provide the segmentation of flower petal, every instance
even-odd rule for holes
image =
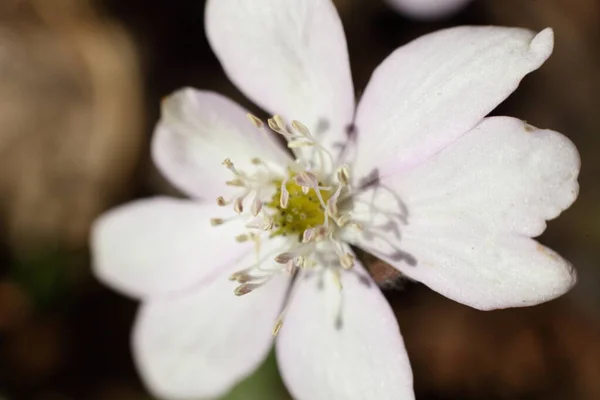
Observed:
[[[355,218],[365,221],[366,233],[351,239],[357,245],[389,262],[406,275],[459,302],[481,309],[488,309],[534,305],[562,295],[575,284],[575,273],[569,263],[528,237],[541,234],[545,228],[545,221],[556,217],[574,201],[578,192],[579,157],[576,148],[567,138],[557,132],[536,129],[520,120],[506,117],[489,118],[424,163],[401,174],[381,180],[379,187],[361,195],[356,201]]]
[[[331,0],[208,0],[206,11],[206,28],[209,42],[228,76],[247,97],[272,114],[279,114],[289,120],[299,120],[330,147],[334,142],[345,141],[345,127],[353,122],[355,102],[345,37],[339,17]]]
[[[151,300],[141,305],[133,333],[133,349],[135,360],[144,381],[153,394],[158,398],[187,399],[213,398],[223,395],[260,365],[268,354],[272,343],[272,331],[289,285],[289,278],[282,275],[275,277],[263,287],[241,297],[233,295],[234,284],[227,279],[227,275],[222,275],[210,284],[189,295],[166,299]]]
[[[248,243],[236,243],[235,236],[244,232],[245,228],[237,221],[231,221],[220,226],[212,227],[209,220],[224,212],[215,205],[202,205],[186,200],[162,197],[137,201],[111,210],[95,221],[91,236],[94,272],[101,281],[124,294],[134,297],[143,297],[192,288],[222,269],[228,267],[252,250],[252,245]]]
[[[342,273],[341,281],[343,289],[339,289],[331,273],[325,272],[324,276],[303,276],[296,286],[290,306],[276,343],[276,354],[283,379],[294,398],[301,400],[326,399],[330,400],[375,399],[413,399],[412,373],[394,313],[379,289],[362,267],[357,263],[352,271]]]
[[[227,195],[233,190],[224,183],[233,178],[232,173],[220,164],[229,157],[241,171],[250,172],[257,167],[250,162],[255,157],[272,164],[272,168],[285,168],[291,160],[290,154],[275,140],[274,135],[260,131],[249,120],[244,109],[229,99],[216,93],[187,88],[178,91],[166,98],[162,105],[162,114],[154,135],[152,146],[152,154],[154,161],[163,174],[176,186],[190,196],[214,201],[218,196]]]
[[[413,18],[423,20],[432,20],[449,16],[455,13],[464,7],[464,6],[472,0],[386,0],[391,6],[399,12]]]
[[[528,30],[517,28],[485,27],[457,27],[428,34],[396,50],[375,71],[358,106],[356,122],[359,153],[353,173],[359,177],[372,173],[375,158],[381,176],[398,172],[420,162],[441,149],[472,128],[484,117],[515,90],[522,78],[528,73],[538,68],[551,54],[553,46],[553,30],[547,29],[536,35]]]

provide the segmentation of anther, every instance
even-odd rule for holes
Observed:
[[[287,252],[279,254],[275,257],[274,261],[279,264],[286,264],[294,258],[294,254],[292,253]]]
[[[243,283],[234,290],[234,294],[238,296],[239,296],[245,295],[251,292],[255,289],[261,286],[260,284],[244,283]]]
[[[216,201],[217,201],[218,206],[224,206],[228,204],[222,196],[219,196]]]
[[[250,113],[247,113],[247,117],[254,126],[260,129],[264,128],[264,124],[262,120]]]
[[[349,170],[348,166],[344,165],[340,167],[339,167],[337,171],[337,178],[339,183],[345,186],[349,185]]]
[[[355,258],[352,254],[348,253],[345,253],[344,255],[340,257],[340,263],[344,269],[348,270],[352,268],[354,266],[355,262]]]
[[[263,204],[261,200],[257,198],[255,198],[251,206],[251,212],[253,216],[257,216],[260,212],[262,210]]]
[[[267,120],[267,121],[269,128],[278,133],[280,133],[280,129],[277,125],[275,121],[271,118]]]
[[[240,282],[238,283],[244,284],[249,282],[252,281],[253,278],[249,275],[246,273],[238,273],[229,277],[230,280]]]
[[[226,221],[224,219],[218,218],[212,218],[211,217],[210,222],[212,226],[217,226],[222,224]]]
[[[276,115],[273,116],[273,119],[280,130],[285,131],[285,125],[286,125],[284,120],[281,116],[276,114]]]
[[[241,243],[243,243],[249,240],[251,238],[248,235],[244,234],[240,234],[235,237],[236,242]]]
[[[229,169],[233,169],[234,168],[234,164],[232,162],[229,158],[226,158],[222,163],[222,165]]]
[[[292,259],[285,264],[285,268],[286,272],[290,275],[293,275],[296,269],[296,265]]]
[[[315,228],[308,228],[310,229],[306,229],[303,233],[302,242],[304,243],[308,243],[312,241],[315,236]]]
[[[294,180],[297,185],[312,188],[317,188],[318,186],[318,180],[315,175],[311,172],[307,171],[303,171],[298,174],[294,176]]]
[[[295,264],[300,268],[305,268],[307,264],[307,261],[305,257],[303,256],[299,256],[296,258],[296,262]]]
[[[297,120],[293,120],[291,124],[294,129],[303,136],[307,137],[310,136],[310,133],[307,127],[298,121]]]
[[[280,192],[281,192],[280,197],[280,207],[284,209],[286,209],[288,205],[289,199],[289,193],[286,186],[287,184],[287,178],[282,181]]]
[[[234,180],[226,181],[226,185],[229,186],[239,187],[243,187],[245,186],[244,182],[240,179],[232,179]]]
[[[236,213],[241,214],[243,211],[243,197],[237,197],[234,203],[234,210]]]
[[[285,123],[281,117],[277,115],[276,115],[271,118],[267,120],[267,121],[269,128],[278,133],[284,136],[289,137],[289,133],[287,132],[286,131],[285,127]]]

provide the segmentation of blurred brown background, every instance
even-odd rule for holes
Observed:
[[[253,109],[226,79],[203,36],[203,0],[0,0],[0,399],[148,399],[134,369],[128,349],[129,332],[136,305],[97,284],[90,273],[86,243],[89,224],[101,211],[133,198],[171,191],[149,161],[148,146],[161,98],[182,85],[221,91]],[[575,264],[580,276],[578,285],[568,296],[538,307],[481,313],[454,303],[415,283],[387,293],[397,313],[413,365],[417,399],[600,399],[600,105],[600,0],[476,0],[453,18],[427,23],[412,21],[390,10],[379,0],[337,0],[347,35],[356,90],[360,93],[375,66],[395,48],[420,35],[444,27],[465,24],[523,26],[537,31],[549,26],[555,28],[556,42],[554,56],[538,71],[527,77],[517,92],[495,112],[525,119],[534,125],[562,131],[574,141],[582,154],[581,193],[577,203],[551,224],[541,240]],[[262,369],[227,398],[232,399],[286,399],[272,359]]]

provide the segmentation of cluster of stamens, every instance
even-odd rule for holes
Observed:
[[[351,269],[355,262],[354,257],[339,239],[340,229],[348,226],[361,229],[360,225],[352,221],[349,213],[345,208],[345,201],[351,194],[349,170],[345,165],[334,168],[335,163],[333,157],[315,138],[306,126],[297,121],[292,121],[290,130],[279,115],[268,120],[268,127],[283,137],[291,150],[310,147],[315,152],[316,163],[307,163],[299,159],[287,166],[284,173],[274,171],[265,161],[255,158],[251,160],[256,169],[251,175],[239,170],[229,158],[222,163],[233,175],[233,179],[227,182],[228,186],[239,188],[239,194],[230,199],[217,198],[217,205],[222,206],[231,205],[238,216],[245,214],[245,204],[251,196],[250,218],[246,225],[250,232],[235,237],[238,242],[254,241],[256,250],[256,264],[233,274],[230,279],[239,283],[234,293],[238,295],[244,295],[265,284],[277,273],[284,272],[294,276],[300,269],[333,268],[335,276],[339,276],[339,268]],[[266,256],[273,257],[274,263],[266,263],[260,253],[262,237],[290,236],[290,247],[284,252]],[[321,260],[318,255],[322,253],[332,254],[332,250],[336,254],[338,263],[334,266]],[[267,135],[265,124],[258,118],[249,114],[249,118],[255,127]],[[211,221],[213,225],[221,225],[229,220],[215,218]]]

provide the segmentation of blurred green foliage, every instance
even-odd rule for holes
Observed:
[[[254,373],[239,384],[227,395],[222,398],[222,400],[280,400],[291,399],[287,392],[279,375],[273,350],[262,365]]]
[[[26,254],[22,254],[17,257],[10,267],[9,274],[9,279],[21,287],[29,297],[37,311],[44,311],[60,302],[67,294],[69,287],[68,265],[72,262],[73,254],[65,252],[55,248],[50,248],[44,250]]]

